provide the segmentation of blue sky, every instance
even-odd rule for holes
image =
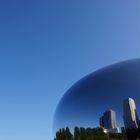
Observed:
[[[52,129],[53,117],[57,104],[63,95],[71,85],[82,77],[91,72],[106,65],[123,60],[140,57],[140,51],[140,4],[139,0],[131,1],[127,1],[121,0],[117,1],[111,0],[90,0],[86,1],[80,0],[31,0],[1,0],[0,3],[0,80],[0,139],[5,140],[48,140],[52,138],[51,133]]]

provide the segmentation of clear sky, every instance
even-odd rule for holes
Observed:
[[[139,57],[140,55],[140,1],[138,0],[133,1],[115,0],[35,0],[0,0],[0,140],[52,140],[51,132],[52,130],[53,117],[57,104],[65,92],[71,85],[82,77],[91,72],[106,65],[123,60]]]

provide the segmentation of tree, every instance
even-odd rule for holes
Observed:
[[[73,140],[73,136],[70,131],[68,127],[67,126],[65,131],[66,137],[66,139],[64,140]]]
[[[78,127],[75,127],[74,130],[74,140],[80,140],[80,131]]]

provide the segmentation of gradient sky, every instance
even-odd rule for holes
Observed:
[[[95,70],[109,64],[123,60],[139,57],[140,55],[140,1],[138,0],[132,1],[116,0],[35,0],[0,0],[0,81],[0,140],[52,140],[52,135],[51,135],[54,111],[59,101],[64,94],[71,85],[82,77]]]

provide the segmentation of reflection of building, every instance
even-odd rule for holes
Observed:
[[[112,129],[103,129],[104,133],[121,133],[121,130],[119,128],[116,128]]]
[[[101,127],[104,127],[104,116],[101,116],[99,122]]]
[[[139,118],[138,120],[138,115],[136,109],[135,101],[131,98],[127,98],[129,99],[125,99],[123,102],[123,115],[124,113],[123,117],[124,121],[125,129],[132,128],[137,128],[138,126]]]
[[[121,127],[121,133],[125,133],[125,128],[123,127]]]
[[[104,128],[109,130],[116,129],[116,115],[115,111],[111,110],[107,111],[106,111],[100,119],[100,126]]]

